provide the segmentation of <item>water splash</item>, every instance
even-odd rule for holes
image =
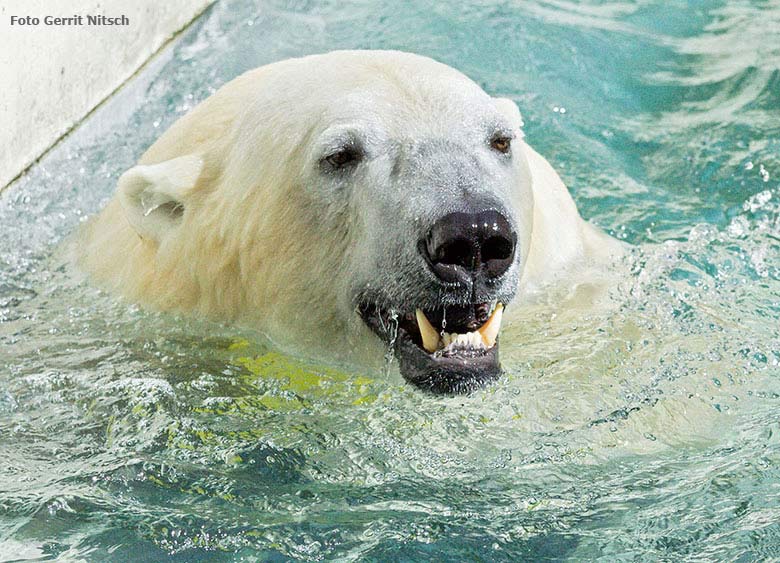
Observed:
[[[384,373],[385,377],[389,377],[395,355],[395,347],[397,339],[399,322],[398,319],[398,313],[394,310],[391,309],[388,316],[389,326],[385,328],[386,332],[389,336],[388,345],[384,357]]]
[[[228,1],[217,3],[174,49],[156,60],[131,85],[0,198],[0,463],[0,555],[94,560],[196,558],[393,560],[402,559],[554,559],[588,560],[640,553],[649,560],[778,558],[780,349],[778,341],[780,200],[773,172],[780,164],[777,82],[777,2],[720,2],[672,11],[665,2],[510,3],[487,9],[485,3],[381,5]],[[237,341],[237,329],[157,315],[124,305],[73,279],[61,267],[55,244],[109,197],[117,178],[172,121],[231,77],[270,60],[353,45],[403,48],[431,55],[466,71],[491,93],[513,97],[523,109],[527,139],[561,171],[585,216],[637,244],[611,310],[584,313],[573,308],[528,307],[527,322],[504,327],[501,361],[507,372],[498,385],[469,397],[434,398],[404,387],[398,373],[356,374],[269,356],[254,334]],[[493,37],[475,50],[474,37]],[[564,118],[549,107],[568,108]]]

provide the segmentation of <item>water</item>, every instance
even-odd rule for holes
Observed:
[[[0,560],[187,560],[545,560],[780,560],[780,1],[647,2],[481,2],[449,3],[221,2],[209,11],[169,50],[0,198]],[[233,328],[149,313],[101,294],[66,270],[57,243],[108,199],[118,176],[179,116],[242,70],[289,56],[355,46],[406,49],[438,58],[468,73],[491,93],[513,97],[523,110],[528,140],[559,169],[585,216],[635,246],[610,310],[582,312],[539,305],[528,309],[525,321],[505,329],[502,358],[508,374],[499,384],[469,397],[431,398],[405,386],[397,373],[349,373],[280,356],[256,337]]]

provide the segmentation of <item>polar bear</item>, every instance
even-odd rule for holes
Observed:
[[[521,307],[523,297],[575,264],[616,253],[616,241],[581,219],[570,195],[553,168],[523,140],[521,113],[511,100],[491,97],[459,71],[423,56],[394,51],[340,51],[277,62],[252,70],[229,82],[170,127],[119,180],[113,200],[81,230],[78,246],[79,262],[96,283],[131,300],[156,309],[193,313],[253,327],[263,332],[283,350],[323,359],[376,365],[391,344],[403,376],[412,383],[435,393],[469,392],[500,375],[498,340],[504,307]]]

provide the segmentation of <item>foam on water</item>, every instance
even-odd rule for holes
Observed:
[[[756,559],[780,557],[780,420],[780,112],[780,3],[554,2],[362,4],[228,1],[215,6],[177,43],[0,198],[0,555],[5,559],[159,560],[169,554],[185,559],[497,559]],[[595,311],[536,304],[502,333],[502,360],[508,374],[496,385],[469,397],[435,398],[405,386],[397,373],[354,373],[279,355],[257,336],[231,327],[149,313],[100,293],[68,270],[57,246],[62,239],[109,198],[117,178],[170,124],[223,83],[244,70],[285,57],[345,47],[399,48],[431,55],[466,72],[493,94],[513,97],[523,110],[527,139],[560,170],[584,215],[634,245],[607,307]],[[569,300],[575,304],[592,289],[583,285]]]

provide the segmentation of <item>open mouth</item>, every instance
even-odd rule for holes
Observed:
[[[436,393],[460,394],[470,392],[498,378],[501,373],[498,352],[498,339],[504,307],[501,303],[474,303],[430,309],[419,308],[405,313],[396,313],[365,301],[359,308],[361,316],[368,326],[384,340],[392,343],[399,362],[400,371],[406,380],[423,389]]]

